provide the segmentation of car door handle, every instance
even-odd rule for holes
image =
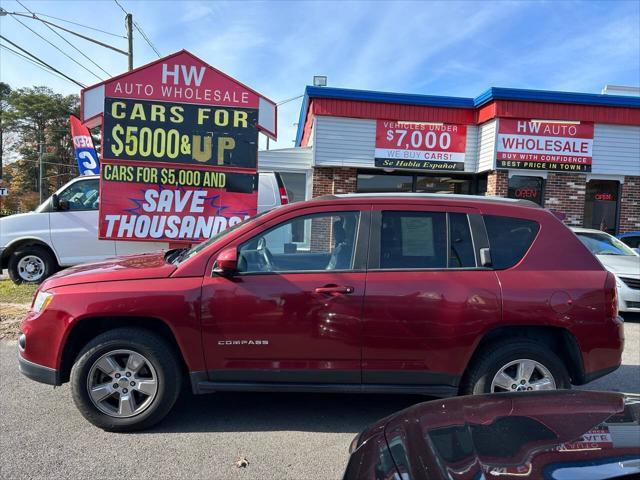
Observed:
[[[324,294],[349,294],[354,292],[354,288],[350,286],[327,285],[323,287],[318,287],[314,289],[315,293]]]

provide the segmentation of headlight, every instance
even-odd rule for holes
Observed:
[[[39,291],[35,298],[33,302],[32,309],[33,312],[38,313],[46,309],[49,304],[53,298],[53,294],[48,292]]]

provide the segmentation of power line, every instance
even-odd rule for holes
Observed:
[[[161,58],[161,54],[160,53],[140,26],[139,26],[137,22],[133,22],[135,28],[136,28],[143,37],[145,40],[154,51],[159,58]]]
[[[12,49],[5,45],[0,44],[0,48],[3,48],[8,51],[16,55],[21,57],[35,66],[41,69],[46,72],[64,80],[71,81],[63,76],[51,70],[39,63],[35,61],[23,54]]]
[[[23,162],[40,163],[39,160],[32,160],[24,158],[20,158],[10,162],[4,163],[3,166],[6,166],[5,167],[17,162]],[[77,165],[76,163],[70,163],[68,164],[59,162],[55,162],[45,161],[43,159],[42,163],[53,165],[64,166],[72,167]],[[75,162],[75,158],[74,161]]]
[[[79,62],[65,52],[57,46],[24,23],[14,16],[12,15],[11,17],[26,28],[46,42],[51,45],[75,63],[100,80],[103,79],[97,75]]]
[[[68,76],[57,69],[53,67],[35,55],[23,48],[1,35],[0,34],[0,39],[4,40],[16,48],[25,53],[39,62],[44,65],[51,70],[66,78],[66,79],[70,81],[83,88],[87,87],[83,84]]]
[[[36,13],[30,12],[34,15],[37,15],[43,17],[51,18],[56,20],[74,25],[79,26],[83,28],[99,32],[105,34],[120,38],[126,39],[126,36],[113,33],[100,29],[93,27],[88,26],[80,23],[68,20],[58,17],[41,13],[36,12]]]
[[[140,27],[138,23],[134,21],[133,24],[137,31],[141,34],[143,38],[154,51],[159,58],[161,58],[161,55],[157,49],[143,30],[142,27]],[[127,15],[130,13],[122,6],[118,0],[114,0],[114,1],[119,8]]]
[[[298,99],[303,97],[305,95],[299,95],[294,97],[293,97],[277,102],[276,105],[279,106],[287,103]]]
[[[105,73],[109,77],[113,76],[112,75],[95,62],[88,56],[59,33],[52,28],[51,26],[46,23],[44,23],[45,26],[63,40],[70,46],[78,52],[84,57],[88,60],[94,65]],[[18,4],[19,4],[24,8],[30,13],[32,14],[34,19],[40,20],[36,15],[36,14],[23,4],[20,0],[16,0]]]

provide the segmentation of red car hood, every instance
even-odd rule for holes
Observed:
[[[84,264],[64,269],[45,281],[40,289],[45,290],[51,288],[76,284],[110,281],[142,279],[164,278],[170,276],[176,269],[175,265],[165,262],[163,252],[145,254],[110,258],[100,262]]]

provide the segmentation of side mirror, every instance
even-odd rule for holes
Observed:
[[[491,267],[492,265],[492,261],[491,257],[490,250],[489,248],[480,248],[479,252],[480,256],[480,266],[485,267]]]
[[[59,199],[58,195],[54,193],[51,197],[51,205],[54,211],[57,211],[60,207]]]
[[[211,273],[224,276],[231,276],[237,272],[237,249],[234,247],[223,250],[220,254],[219,254],[215,262]]]

